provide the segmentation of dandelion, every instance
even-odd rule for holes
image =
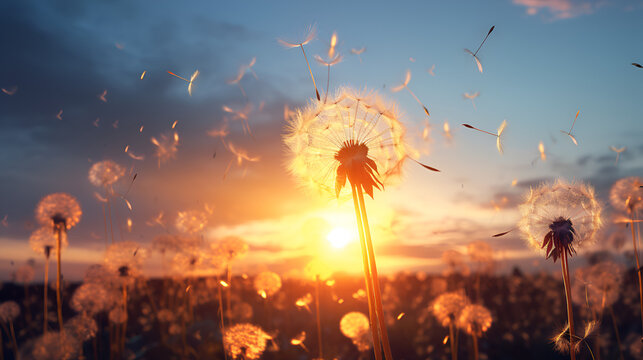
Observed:
[[[472,104],[475,110],[476,108],[476,106],[474,100],[476,98],[480,95],[480,93],[479,91],[472,94],[466,93],[463,94],[463,98],[471,100]]]
[[[224,334],[223,339],[225,351],[234,359],[240,358],[247,360],[255,360],[260,358],[266,348],[266,342],[272,338],[259,327],[248,323],[244,323],[231,326]]]
[[[344,336],[350,338],[360,351],[366,351],[370,346],[368,339],[369,329],[370,331],[369,318],[360,312],[350,312],[345,314],[340,321],[340,330]]]
[[[475,304],[469,304],[461,312],[456,325],[472,336],[474,348],[474,359],[479,360],[478,340],[488,329],[492,323],[492,318],[491,314],[487,308],[481,305]]]
[[[62,331],[60,332],[50,332],[37,339],[35,343],[31,354],[33,358],[40,360],[61,360],[73,359],[77,357],[79,349],[81,349],[81,345],[76,337],[66,331]]]
[[[269,271],[265,271],[260,273],[255,277],[254,282],[254,287],[258,294],[262,296],[264,299],[273,295],[280,289],[282,284],[281,279],[278,274]]]
[[[220,240],[220,241],[211,244],[211,249],[213,257],[220,259],[225,263],[227,280],[226,283],[226,306],[228,313],[228,317],[231,309],[231,292],[232,278],[231,265],[233,260],[243,257],[248,251],[248,244],[241,238],[234,236],[230,236]]]
[[[207,223],[208,219],[208,215],[206,212],[194,210],[189,210],[187,211],[179,211],[176,218],[175,222],[175,226],[179,231],[190,234],[195,234],[201,232],[205,227]]]
[[[597,321],[590,321],[585,324],[583,336],[581,337],[571,334],[569,323],[565,324],[564,328],[551,339],[554,344],[554,348],[559,352],[565,354],[570,353],[573,358],[576,353],[580,352],[580,346],[584,341],[585,343],[593,358],[594,358],[593,354],[587,340],[597,329],[599,325]],[[569,340],[573,338],[573,343]]]
[[[637,269],[641,315],[641,322],[643,328],[643,279],[640,260],[639,256],[634,223],[640,209],[643,209],[643,181],[638,177],[626,177],[615,182],[610,191],[610,200],[613,207],[618,210],[627,212],[630,216],[630,224],[633,246]],[[638,230],[638,222],[637,227]],[[640,229],[639,234],[640,237]]]
[[[56,289],[58,317],[61,332],[63,328],[62,309],[61,282],[61,257],[63,236],[66,236],[66,231],[76,225],[80,220],[82,213],[80,206],[74,197],[65,193],[53,193],[42,198],[36,207],[35,212],[36,219],[42,226],[51,228],[56,235],[57,273]]]
[[[110,160],[104,160],[93,164],[89,171],[88,177],[91,184],[95,186],[104,188],[105,192],[105,203],[107,204],[112,243],[114,243],[112,220],[111,213],[111,204],[110,199],[113,194],[112,185],[125,175],[125,169],[116,163]],[[107,215],[105,211],[105,207],[103,204],[103,209],[105,229],[105,241],[107,245]]]
[[[471,51],[465,48],[464,50],[473,57],[477,65],[479,72],[482,73],[483,71],[482,65],[477,56],[477,54],[489,36],[495,28],[495,26],[492,26],[483,40],[476,51],[475,52],[471,52]]]
[[[408,69],[405,75],[405,79],[403,83],[391,89],[392,92],[398,92],[402,90],[402,89],[406,89],[416,101],[422,107],[425,113],[429,118],[430,116],[428,109],[410,89],[408,85],[411,79],[411,71],[409,70]]]
[[[385,106],[380,98],[372,93],[357,93],[348,89],[341,89],[335,99],[327,103],[313,100],[307,108],[300,110],[288,121],[284,142],[292,155],[290,163],[290,171],[306,184],[319,191],[334,195],[339,198],[345,187],[347,179],[350,183],[362,249],[365,280],[367,285],[371,323],[377,356],[379,360],[378,326],[375,322],[377,317],[381,323],[381,330],[384,350],[388,359],[392,359],[385,326],[374,254],[364,202],[364,191],[373,199],[373,188],[382,189],[384,185],[399,176],[404,161],[409,155],[409,150],[404,141],[404,128],[398,119],[395,110]],[[428,169],[438,171],[423,164],[421,165]]]
[[[465,127],[481,132],[491,135],[496,137],[496,141],[497,149],[500,154],[503,154],[503,149],[501,141],[501,137],[507,124],[507,120],[503,120],[503,121],[499,127],[496,134],[479,129],[471,125],[467,124],[461,124]]]
[[[14,357],[18,359],[18,350],[15,332],[13,323],[17,318],[20,314],[20,306],[14,301],[6,301],[0,304],[0,322],[5,330],[11,337],[14,350]],[[7,323],[10,326],[7,329]]]
[[[307,31],[303,41],[298,43],[288,42],[278,38],[278,42],[284,47],[289,48],[300,47],[302,51],[304,57],[309,70],[310,74],[315,90],[317,100],[320,101],[321,99],[318,91],[316,85],[315,80],[306,55],[303,45],[307,44],[315,38],[316,32],[314,26],[310,26]]]
[[[179,139],[178,135],[175,131],[173,134],[161,134],[158,139],[155,137],[151,137],[151,141],[156,147],[155,155],[158,161],[158,167],[160,168],[161,163],[165,162],[176,157],[178,150]]]
[[[70,307],[77,312],[90,316],[93,316],[101,312],[105,311],[113,305],[114,299],[111,294],[103,284],[99,283],[93,283],[84,283],[77,288],[72,296],[70,303]]]
[[[95,337],[98,331],[98,327],[96,321],[92,317],[85,315],[78,315],[69,320],[65,325],[65,331],[73,336],[81,342],[89,340]]]
[[[561,270],[565,289],[570,337],[570,343],[574,345],[574,326],[572,310],[572,298],[568,262],[568,258],[576,253],[575,248],[579,248],[593,241],[596,233],[601,225],[601,207],[595,197],[593,187],[580,183],[569,184],[561,179],[552,184],[544,184],[535,189],[532,188],[525,201],[520,207],[522,218],[520,222],[520,227],[530,246],[536,249],[545,249],[546,258],[561,259]],[[570,351],[571,359],[575,360],[575,351]]]
[[[469,304],[468,298],[461,292],[449,292],[441,295],[433,301],[430,308],[433,314],[443,327],[449,327],[449,336],[452,358],[453,360],[457,360],[457,344],[455,341],[455,329],[462,310]]]

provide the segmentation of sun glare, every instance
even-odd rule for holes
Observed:
[[[352,240],[352,236],[350,232],[346,229],[342,227],[334,227],[328,234],[326,238],[331,244],[335,248],[339,249],[343,248]]]

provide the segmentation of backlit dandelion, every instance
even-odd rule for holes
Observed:
[[[93,316],[101,312],[108,310],[113,304],[115,299],[102,283],[89,283],[84,283],[77,288],[72,296],[70,303],[70,307],[78,313],[85,314],[89,316]]]
[[[281,279],[279,275],[273,272],[265,271],[260,273],[255,277],[254,282],[254,286],[255,290],[258,294],[264,298],[269,297],[273,295],[281,288],[282,284]]]
[[[340,330],[344,336],[348,337],[358,349],[360,352],[369,350],[371,346],[371,339],[369,335],[370,326],[369,325],[369,318],[360,312],[350,312],[345,314],[340,321]]]
[[[613,207],[618,210],[627,212],[630,216],[630,225],[632,237],[634,254],[638,271],[637,270],[640,304],[642,329],[643,327],[643,277],[641,269],[641,264],[638,251],[637,237],[635,232],[634,219],[638,219],[639,210],[643,208],[643,181],[638,177],[628,177],[619,180],[614,183],[610,191],[610,201]],[[638,230],[638,222],[637,227]],[[639,234],[640,237],[640,229]]]
[[[72,335],[81,342],[89,340],[95,337],[98,331],[98,327],[96,321],[92,317],[85,315],[77,315],[68,321],[65,325],[65,331]]]
[[[5,330],[11,337],[14,353],[14,357],[18,359],[18,349],[15,331],[13,324],[20,314],[20,307],[15,301],[11,301],[11,300],[0,303],[0,322]],[[0,349],[2,349],[1,345]],[[1,341],[1,335],[0,338]]]
[[[226,353],[233,359],[255,360],[260,358],[266,348],[266,342],[272,338],[272,337],[265,332],[259,327],[248,323],[233,325],[225,331],[223,338],[224,345]]]
[[[394,107],[385,105],[382,99],[374,93],[359,93],[349,89],[341,89],[332,101],[325,103],[313,100],[304,110],[298,110],[296,115],[289,119],[284,137],[284,141],[291,155],[289,166],[291,172],[305,184],[323,193],[332,194],[339,198],[344,191],[347,179],[350,183],[362,249],[364,272],[369,302],[373,335],[376,355],[380,351],[378,335],[381,331],[382,343],[387,359],[391,359],[388,337],[385,327],[374,254],[364,202],[364,191],[373,199],[373,188],[382,189],[385,183],[399,177],[404,160],[409,157],[409,150],[404,141],[405,129],[399,121]],[[436,171],[436,169],[420,164],[425,168]],[[377,318],[381,323],[377,324]]]
[[[105,161],[100,161],[93,164],[89,171],[89,180],[94,186],[101,187],[108,187],[112,185],[122,177],[125,173],[125,169],[113,161],[109,160],[103,160]]]
[[[64,330],[61,332],[50,332],[37,339],[34,345],[31,355],[34,358],[40,360],[66,360],[76,358],[81,347],[78,339],[69,332]]]
[[[492,317],[490,311],[484,306],[477,304],[470,304],[465,307],[462,310],[458,318],[457,323],[458,328],[463,329],[468,334],[472,336],[474,349],[474,359],[479,360],[478,340],[489,328],[492,323]]]
[[[187,211],[179,211],[176,218],[175,222],[175,226],[179,231],[190,234],[195,234],[201,232],[205,227],[208,221],[208,215],[205,211],[189,210]]]
[[[457,344],[455,341],[455,333],[457,321],[465,307],[469,304],[469,300],[463,293],[458,291],[443,294],[436,298],[430,306],[431,311],[441,325],[449,328],[449,336],[452,358],[453,360],[457,360]]]
[[[546,258],[561,259],[561,270],[566,292],[568,318],[570,333],[570,343],[574,344],[574,326],[572,310],[571,286],[569,273],[568,258],[576,253],[576,249],[592,242],[601,224],[601,207],[595,197],[593,188],[582,183],[569,184],[562,180],[558,180],[552,184],[543,184],[535,189],[531,189],[520,209],[522,218],[519,224],[523,234],[532,248],[539,249],[545,249]],[[571,359],[575,360],[575,352],[571,351]]]
[[[63,328],[62,307],[61,280],[61,258],[63,237],[66,237],[66,231],[71,228],[79,222],[82,214],[80,206],[74,197],[65,193],[53,193],[42,198],[36,207],[35,214],[36,220],[44,227],[49,227],[56,235],[57,272],[56,285],[57,309],[60,328],[61,332]]]

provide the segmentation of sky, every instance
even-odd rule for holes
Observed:
[[[558,178],[585,181],[593,185],[609,216],[608,190],[617,178],[643,175],[643,71],[630,63],[643,63],[643,1],[503,0],[489,2],[471,1],[240,2],[74,1],[59,2],[11,0],[0,3],[0,165],[0,247],[0,279],[8,279],[12,271],[32,257],[40,267],[43,261],[28,245],[29,234],[36,228],[32,210],[44,195],[65,191],[77,197],[83,209],[82,221],[71,231],[63,265],[69,279],[79,279],[87,265],[101,262],[105,246],[103,209],[87,176],[92,163],[110,158],[128,169],[127,175],[115,187],[132,205],[131,212],[121,198],[112,199],[115,241],[131,240],[147,245],[165,230],[151,221],[161,213],[169,232],[178,211],[212,209],[203,235],[209,242],[234,234],[250,243],[250,253],[235,266],[249,273],[268,269],[291,274],[317,256],[332,263],[334,271],[361,272],[358,242],[353,238],[340,250],[326,240],[326,234],[337,227],[355,233],[353,208],[306,192],[286,169],[287,156],[281,137],[284,130],[284,106],[294,110],[306,105],[315,94],[302,51],[282,47],[276,39],[296,41],[313,25],[317,35],[305,48],[320,91],[326,93],[326,68],[313,61],[314,54],[325,55],[334,31],[338,36],[337,50],[344,60],[331,68],[330,94],[340,87],[372,90],[399,106],[409,142],[418,152],[420,161],[442,170],[436,174],[407,161],[401,181],[367,201],[381,271],[442,271],[441,253],[448,249],[464,252],[471,241],[488,242],[504,271],[518,264],[526,270],[548,266],[539,254],[530,250],[517,231],[496,239],[489,236],[514,227],[519,217],[517,207],[531,186]],[[180,135],[176,157],[159,165],[151,137]],[[259,161],[238,163],[220,139],[207,133],[219,129],[227,118],[229,125],[227,140]],[[493,137],[460,126],[464,122],[492,132],[506,119],[508,124],[504,134],[504,155],[498,154]],[[407,69],[413,74],[408,86],[431,111],[429,119],[408,92],[389,90],[403,82]],[[464,48],[476,49],[492,25],[496,27],[478,54],[484,70],[482,74]],[[252,136],[244,132],[242,121],[224,109],[247,110]],[[227,83],[255,57],[256,62],[237,85]],[[188,78],[198,69],[191,96],[184,81],[167,72]],[[578,146],[559,130],[568,130],[580,110],[573,132]],[[161,259],[150,259],[149,272],[158,275]],[[617,164],[611,146],[626,147]],[[604,249],[607,230],[592,249]],[[548,159],[541,160],[538,145],[542,141]],[[447,138],[442,129],[448,121],[452,136]],[[480,93],[472,102],[462,94]],[[421,137],[428,121],[430,138]],[[366,48],[359,57],[350,50]]]

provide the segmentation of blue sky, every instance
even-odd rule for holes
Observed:
[[[122,237],[146,243],[159,231],[144,224],[161,209],[170,217],[177,211],[214,203],[216,210],[207,234],[239,234],[260,250],[243,265],[252,272],[253,262],[265,255],[272,259],[266,266],[283,270],[312,256],[304,246],[282,244],[286,227],[299,228],[311,218],[327,216],[326,221],[336,221],[323,199],[302,199],[303,193],[292,192],[296,182],[285,172],[281,135],[284,104],[296,109],[315,94],[300,50],[280,47],[276,39],[296,40],[313,24],[318,37],[305,47],[319,87],[325,88],[327,70],[312,61],[313,54],[325,54],[332,33],[337,31],[343,61],[331,70],[331,89],[341,86],[372,89],[399,104],[411,141],[422,152],[422,161],[443,170],[437,175],[407,163],[404,182],[376,197],[373,213],[412,230],[393,234],[408,251],[390,249],[382,242],[383,253],[402,252],[383,268],[398,272],[405,258],[422,246],[424,257],[413,258],[413,269],[436,269],[443,249],[460,248],[472,240],[486,240],[500,251],[528,251],[517,235],[498,241],[485,236],[511,227],[517,218],[515,206],[530,185],[557,177],[590,181],[605,202],[610,185],[620,177],[643,174],[643,70],[632,67],[631,62],[643,63],[643,9],[641,1],[514,0],[506,1],[291,2],[84,2],[6,1],[0,7],[0,88],[17,89],[12,96],[0,92],[0,165],[0,216],[7,215],[8,226],[0,228],[0,241],[11,251],[0,260],[4,272],[32,255],[25,243],[32,228],[32,211],[39,198],[50,192],[67,191],[78,197],[86,215],[71,237],[70,255],[81,270],[86,260],[101,261],[103,216],[86,176],[92,162],[109,157],[140,174],[131,194],[134,214],[120,206],[120,221],[132,217],[135,229]],[[256,136],[249,139],[235,123],[230,138],[262,159],[221,178],[231,156],[218,141],[203,134],[220,124],[225,115],[222,105],[240,109],[249,101],[254,107],[250,121]],[[177,120],[181,143],[177,158],[158,169],[149,138],[164,132]],[[407,69],[413,73],[409,86],[430,110],[431,143],[420,138],[427,117],[408,93],[388,90],[401,82]],[[494,138],[462,127],[463,122],[494,132],[503,119],[508,120],[503,157],[497,153]],[[248,73],[242,81],[247,98],[236,87],[225,83],[255,56],[257,80]],[[485,72],[481,74],[464,48],[475,49],[491,26],[497,26],[479,54]],[[201,72],[190,98],[184,82],[167,74],[168,70],[187,77],[197,68]],[[578,110],[580,114],[574,129],[578,147],[558,130],[567,130]],[[148,157],[142,162],[133,162],[122,150],[127,145]],[[609,146],[628,146],[616,166]],[[447,142],[440,132],[445,121],[450,123],[454,139]],[[507,207],[497,212],[489,205],[507,195]],[[461,94],[479,92],[475,109]],[[539,161],[538,142],[543,141],[549,159]],[[367,47],[360,60],[350,49]],[[96,97],[107,89],[106,104]],[[435,64],[435,77],[426,72]],[[54,118],[62,108],[63,120]]]

